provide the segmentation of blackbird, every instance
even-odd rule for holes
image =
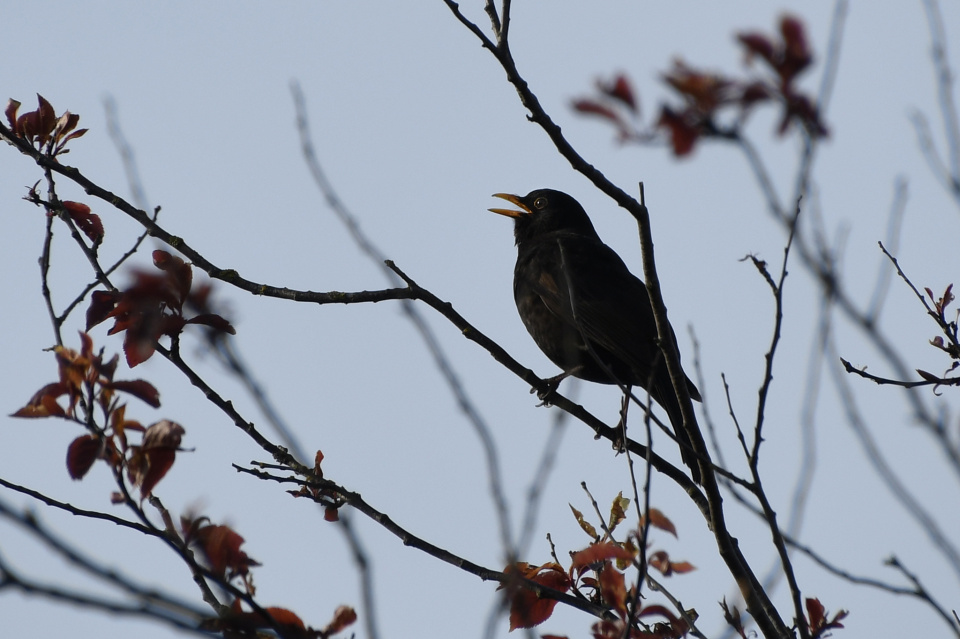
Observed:
[[[518,254],[514,275],[514,296],[520,317],[535,342],[548,358],[563,370],[556,383],[570,375],[592,382],[642,387],[667,412],[680,446],[683,461],[690,468],[693,481],[700,483],[700,470],[682,423],[680,407],[658,344],[655,320],[645,284],[631,273],[616,252],[602,242],[583,208],[573,197],[557,190],[537,189],[524,196],[498,193],[493,196],[509,201],[522,210],[493,208],[489,211],[514,218],[514,230]],[[700,402],[700,394],[690,379],[685,377],[690,397]],[[670,335],[676,345],[676,339],[671,329]]]

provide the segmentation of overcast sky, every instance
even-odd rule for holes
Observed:
[[[603,238],[641,272],[634,222],[570,168],[524,111],[496,62],[440,1],[413,3],[18,3],[4,8],[0,94],[33,108],[39,92],[59,111],[78,112],[89,131],[64,159],[103,187],[130,197],[121,160],[107,132],[104,101],[111,98],[136,159],[150,206],[162,206],[160,223],[217,264],[258,282],[317,291],[378,289],[388,285],[379,268],[357,250],[310,180],[299,150],[289,83],[300,82],[320,158],[335,188],[385,255],[544,378],[558,373],[525,333],[512,301],[513,242],[511,221],[486,212],[493,193],[558,187],[583,202]],[[781,12],[793,11],[805,21],[818,61],[801,86],[817,91],[833,13],[833,3],[563,2],[515,2],[511,38],[518,69],[582,155],[630,193],[642,179],[651,211],[661,284],[688,372],[694,356],[688,325],[696,331],[705,381],[701,388],[731,467],[744,468],[723,396],[722,372],[741,420],[751,422],[773,324],[770,290],[743,256],[753,253],[778,268],[786,236],[770,216],[744,156],[728,145],[707,144],[681,162],[664,149],[618,146],[609,127],[571,113],[570,100],[591,93],[596,80],[622,70],[633,78],[647,123],[668,94],[659,77],[674,59],[732,74],[743,70],[737,30],[773,31]],[[235,341],[308,452],[323,449],[326,476],[356,491],[408,530],[470,560],[497,570],[504,564],[480,443],[397,302],[324,308],[255,297],[220,284],[216,289],[238,331]],[[908,118],[919,109],[940,133],[928,28],[921,3],[850,2],[835,88],[826,116],[832,136],[818,151],[809,215],[821,215],[831,245],[843,247],[842,269],[856,300],[869,300],[881,259],[876,243],[885,237],[897,179],[906,179],[909,193],[898,256],[916,283],[940,291],[960,273],[956,247],[957,207],[928,171]],[[184,424],[188,449],[156,491],[174,514],[194,507],[245,536],[261,603],[289,607],[316,628],[341,604],[361,606],[356,573],[340,532],[309,505],[231,468],[266,456],[164,361],[157,358],[117,377],[149,378],[163,393],[160,411],[130,402],[144,424],[165,417]],[[904,584],[882,561],[896,553],[950,609],[960,597],[956,576],[880,484],[846,422],[826,367],[815,421],[817,470],[800,538],[852,573]],[[5,144],[0,150],[0,209],[6,241],[0,257],[8,299],[0,316],[0,358],[6,365],[0,414],[11,414],[56,373],[37,263],[43,237],[43,212],[20,199],[42,173]],[[372,521],[353,518],[373,562],[381,636],[480,636],[495,597],[494,586],[407,547]],[[526,493],[556,411],[538,407],[527,386],[430,309],[421,308],[495,437],[515,530],[521,525]],[[799,463],[799,423],[818,311],[815,285],[797,262],[787,279],[782,350],[776,365],[762,466],[776,510],[788,514]],[[605,510],[619,491],[630,491],[627,463],[579,422],[566,428],[526,561],[549,561],[548,531],[561,557],[588,544],[566,505],[591,512],[583,481]],[[956,481],[895,390],[851,379],[882,452],[948,534],[960,529]],[[80,432],[63,422],[0,419],[0,475],[81,507],[111,510],[109,471],[99,465],[81,482],[70,481],[63,463],[66,446]],[[672,483],[655,479],[654,503],[678,524],[679,540],[658,532],[653,543],[699,569],[668,584],[711,637],[723,634],[718,600],[737,593],[699,514]],[[186,568],[154,543],[89,520],[70,519],[4,490],[0,498],[30,509],[80,547],[143,582],[200,602]],[[800,558],[796,567],[804,594],[852,612],[839,636],[949,636],[946,626],[919,604],[847,584]],[[0,618],[10,636],[168,637],[172,631],[153,623],[120,620],[0,592]],[[927,343],[936,330],[905,286],[893,282],[882,324],[915,366],[939,373],[947,364]],[[748,126],[783,201],[791,196],[799,146],[796,137],[775,138],[777,112],[760,109]],[[29,539],[0,520],[0,554],[40,582],[87,583]],[[62,228],[55,239],[53,298],[61,308],[92,277]],[[104,218],[106,257],[122,254],[138,231],[133,222],[60,179],[59,197],[84,201]],[[730,504],[733,531],[761,575],[775,563],[768,535],[747,512]],[[188,340],[184,352],[207,378],[250,419],[267,428],[247,396]],[[879,374],[889,374],[875,351],[838,320],[839,354]],[[619,400],[613,388],[564,385],[590,410],[613,425]],[[586,637],[591,619],[560,609],[539,631]],[[960,4],[941,3],[952,66],[960,69]],[[91,335],[111,353],[122,343],[101,325]],[[463,10],[486,28],[480,1],[463,0]],[[72,347],[84,319],[78,312],[63,333]],[[923,399],[956,415],[955,396]],[[680,462],[670,441],[660,436],[658,451]],[[781,583],[775,598],[788,618],[787,593]]]

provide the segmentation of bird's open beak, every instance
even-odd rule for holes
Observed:
[[[502,215],[517,218],[533,213],[527,205],[523,203],[521,197],[517,195],[502,193],[496,193],[492,196],[498,198],[508,201],[523,210],[519,211],[509,209],[493,208],[487,210]]]

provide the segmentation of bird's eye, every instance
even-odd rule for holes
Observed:
[[[539,197],[533,202],[535,209],[542,209],[546,207],[548,203],[547,197]]]

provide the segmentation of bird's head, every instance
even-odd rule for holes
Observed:
[[[488,209],[492,212],[514,218],[516,243],[520,244],[535,237],[554,232],[572,232],[587,235],[595,236],[596,232],[588,216],[580,204],[572,197],[560,191],[549,189],[537,189],[524,196],[496,192],[493,197],[503,199],[517,206],[520,210],[497,208]]]

